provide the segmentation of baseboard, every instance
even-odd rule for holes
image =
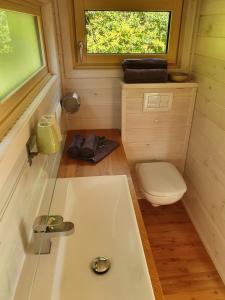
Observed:
[[[210,217],[207,212],[198,199],[198,197],[195,197],[195,211],[188,202],[188,196],[183,202],[184,206],[198,234],[208,253],[214,264],[222,280],[225,285],[225,270],[224,266],[225,264],[224,260],[225,246],[225,240],[218,229],[213,223]],[[213,233],[210,238],[210,232],[214,232]],[[204,228],[203,226],[204,223]]]

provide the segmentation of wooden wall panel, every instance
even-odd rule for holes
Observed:
[[[223,48],[224,50],[225,44],[225,40],[215,37],[211,37],[199,36],[197,39],[196,54],[203,55],[207,56],[212,57],[223,60],[225,59],[225,54]],[[213,44],[213,48],[212,46]]]
[[[90,108],[88,114],[86,108],[82,109],[78,113],[67,118],[68,129],[75,129],[114,128],[121,128],[121,110],[117,103],[122,100],[119,95],[120,89],[119,83],[123,76],[122,68],[113,68],[105,66],[105,68],[99,68],[95,66],[91,68],[75,68],[74,63],[74,40],[73,38],[74,30],[73,26],[74,22],[71,12],[73,9],[73,0],[54,0],[54,2],[58,32],[59,50],[62,68],[63,92],[65,94],[70,91],[77,91],[81,96],[81,100],[84,105],[88,105]],[[198,0],[184,0],[183,18],[181,28],[182,35],[179,47],[178,62],[178,66],[168,66],[173,70],[190,71],[190,57],[193,40],[192,38],[197,17],[197,12]],[[112,102],[112,106],[105,107],[105,101]],[[106,92],[105,99],[101,96],[102,92]],[[85,94],[80,90],[89,90]],[[98,103],[97,110],[93,107]],[[94,98],[91,95],[96,94]],[[109,113],[112,108],[113,112]],[[106,113],[104,118],[104,113]]]
[[[202,240],[207,251],[210,255],[212,260],[218,271],[223,280],[225,277],[225,262],[224,258],[225,248],[225,243],[223,235],[214,222],[211,218],[209,218],[208,212],[205,207],[203,203],[199,201],[200,197],[198,191],[194,188],[192,183],[190,182],[188,177],[185,177],[188,189],[188,193],[184,197],[185,207],[191,218],[193,224],[194,224],[197,231]],[[224,298],[222,296],[221,300]]]
[[[197,74],[198,72],[198,76],[203,75],[204,75],[202,79],[213,81],[215,85],[215,83],[221,82],[225,83],[225,61],[209,57],[207,57],[195,54],[193,64],[193,71],[194,69]],[[201,79],[201,84],[202,82],[202,80]]]
[[[203,0],[202,2],[200,22],[196,47],[193,64],[193,71],[199,84],[194,120],[191,134],[186,167],[185,174],[188,184],[188,190],[184,203],[204,243],[224,282],[225,282],[225,260],[224,256],[225,246],[225,142],[225,36],[225,2],[218,0]]]
[[[132,168],[136,162],[145,161],[169,161],[177,166],[180,171],[183,173],[192,119],[196,93],[197,84],[193,83],[175,84],[159,84],[153,85],[149,84],[143,85],[126,85],[122,84],[122,137],[127,157]],[[158,93],[163,92],[173,93],[173,99],[172,110],[165,112],[143,112],[144,93],[152,93]]]
[[[225,10],[224,1],[222,0],[202,0],[201,14],[202,16],[215,15],[225,14]]]
[[[64,79],[64,94],[67,94],[69,92],[76,91],[79,95],[81,99],[81,106],[80,110],[77,114],[73,115],[68,115],[67,118],[68,129],[89,129],[120,128],[121,110],[121,94],[120,83],[119,79],[115,80],[115,79],[100,78],[98,79],[79,79],[75,80],[69,79],[70,80]]]
[[[96,79],[92,78],[86,78],[88,79],[81,78],[83,79],[64,79],[64,94],[75,91],[78,93],[81,99],[81,107],[79,112],[74,115],[68,116],[68,128],[72,129],[103,128],[120,128],[120,115],[121,97],[120,82],[118,79],[100,78]],[[103,120],[105,119],[105,125]]]
[[[207,15],[201,18],[199,26],[199,30],[198,32],[200,36],[210,37],[214,38],[217,37],[224,37],[225,34],[224,19],[223,15],[220,14],[215,17],[215,15]]]

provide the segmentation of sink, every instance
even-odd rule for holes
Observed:
[[[151,300],[155,299],[146,263],[143,249],[127,180],[126,175],[105,176],[58,179],[52,201],[51,214],[62,215],[65,219],[75,223],[75,231],[73,235],[52,240],[51,254],[40,256],[36,275],[31,292],[31,300],[43,299],[48,300],[88,300],[92,299],[105,300]],[[110,262],[109,270],[100,275],[93,272],[91,265],[96,257],[106,257]],[[24,300],[22,292],[19,288],[16,299]]]

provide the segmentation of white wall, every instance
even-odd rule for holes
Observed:
[[[185,202],[185,205],[220,274],[225,283],[225,178],[225,73],[225,1],[215,0],[202,0],[201,15],[193,66],[193,72],[199,84],[195,114],[191,135],[186,168],[186,176],[189,183],[188,191]]]

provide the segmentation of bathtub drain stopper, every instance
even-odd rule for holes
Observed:
[[[110,263],[109,259],[108,259],[104,257],[97,257],[92,261],[91,266],[92,270],[97,274],[103,274],[109,271],[110,267],[111,267],[111,263]]]

